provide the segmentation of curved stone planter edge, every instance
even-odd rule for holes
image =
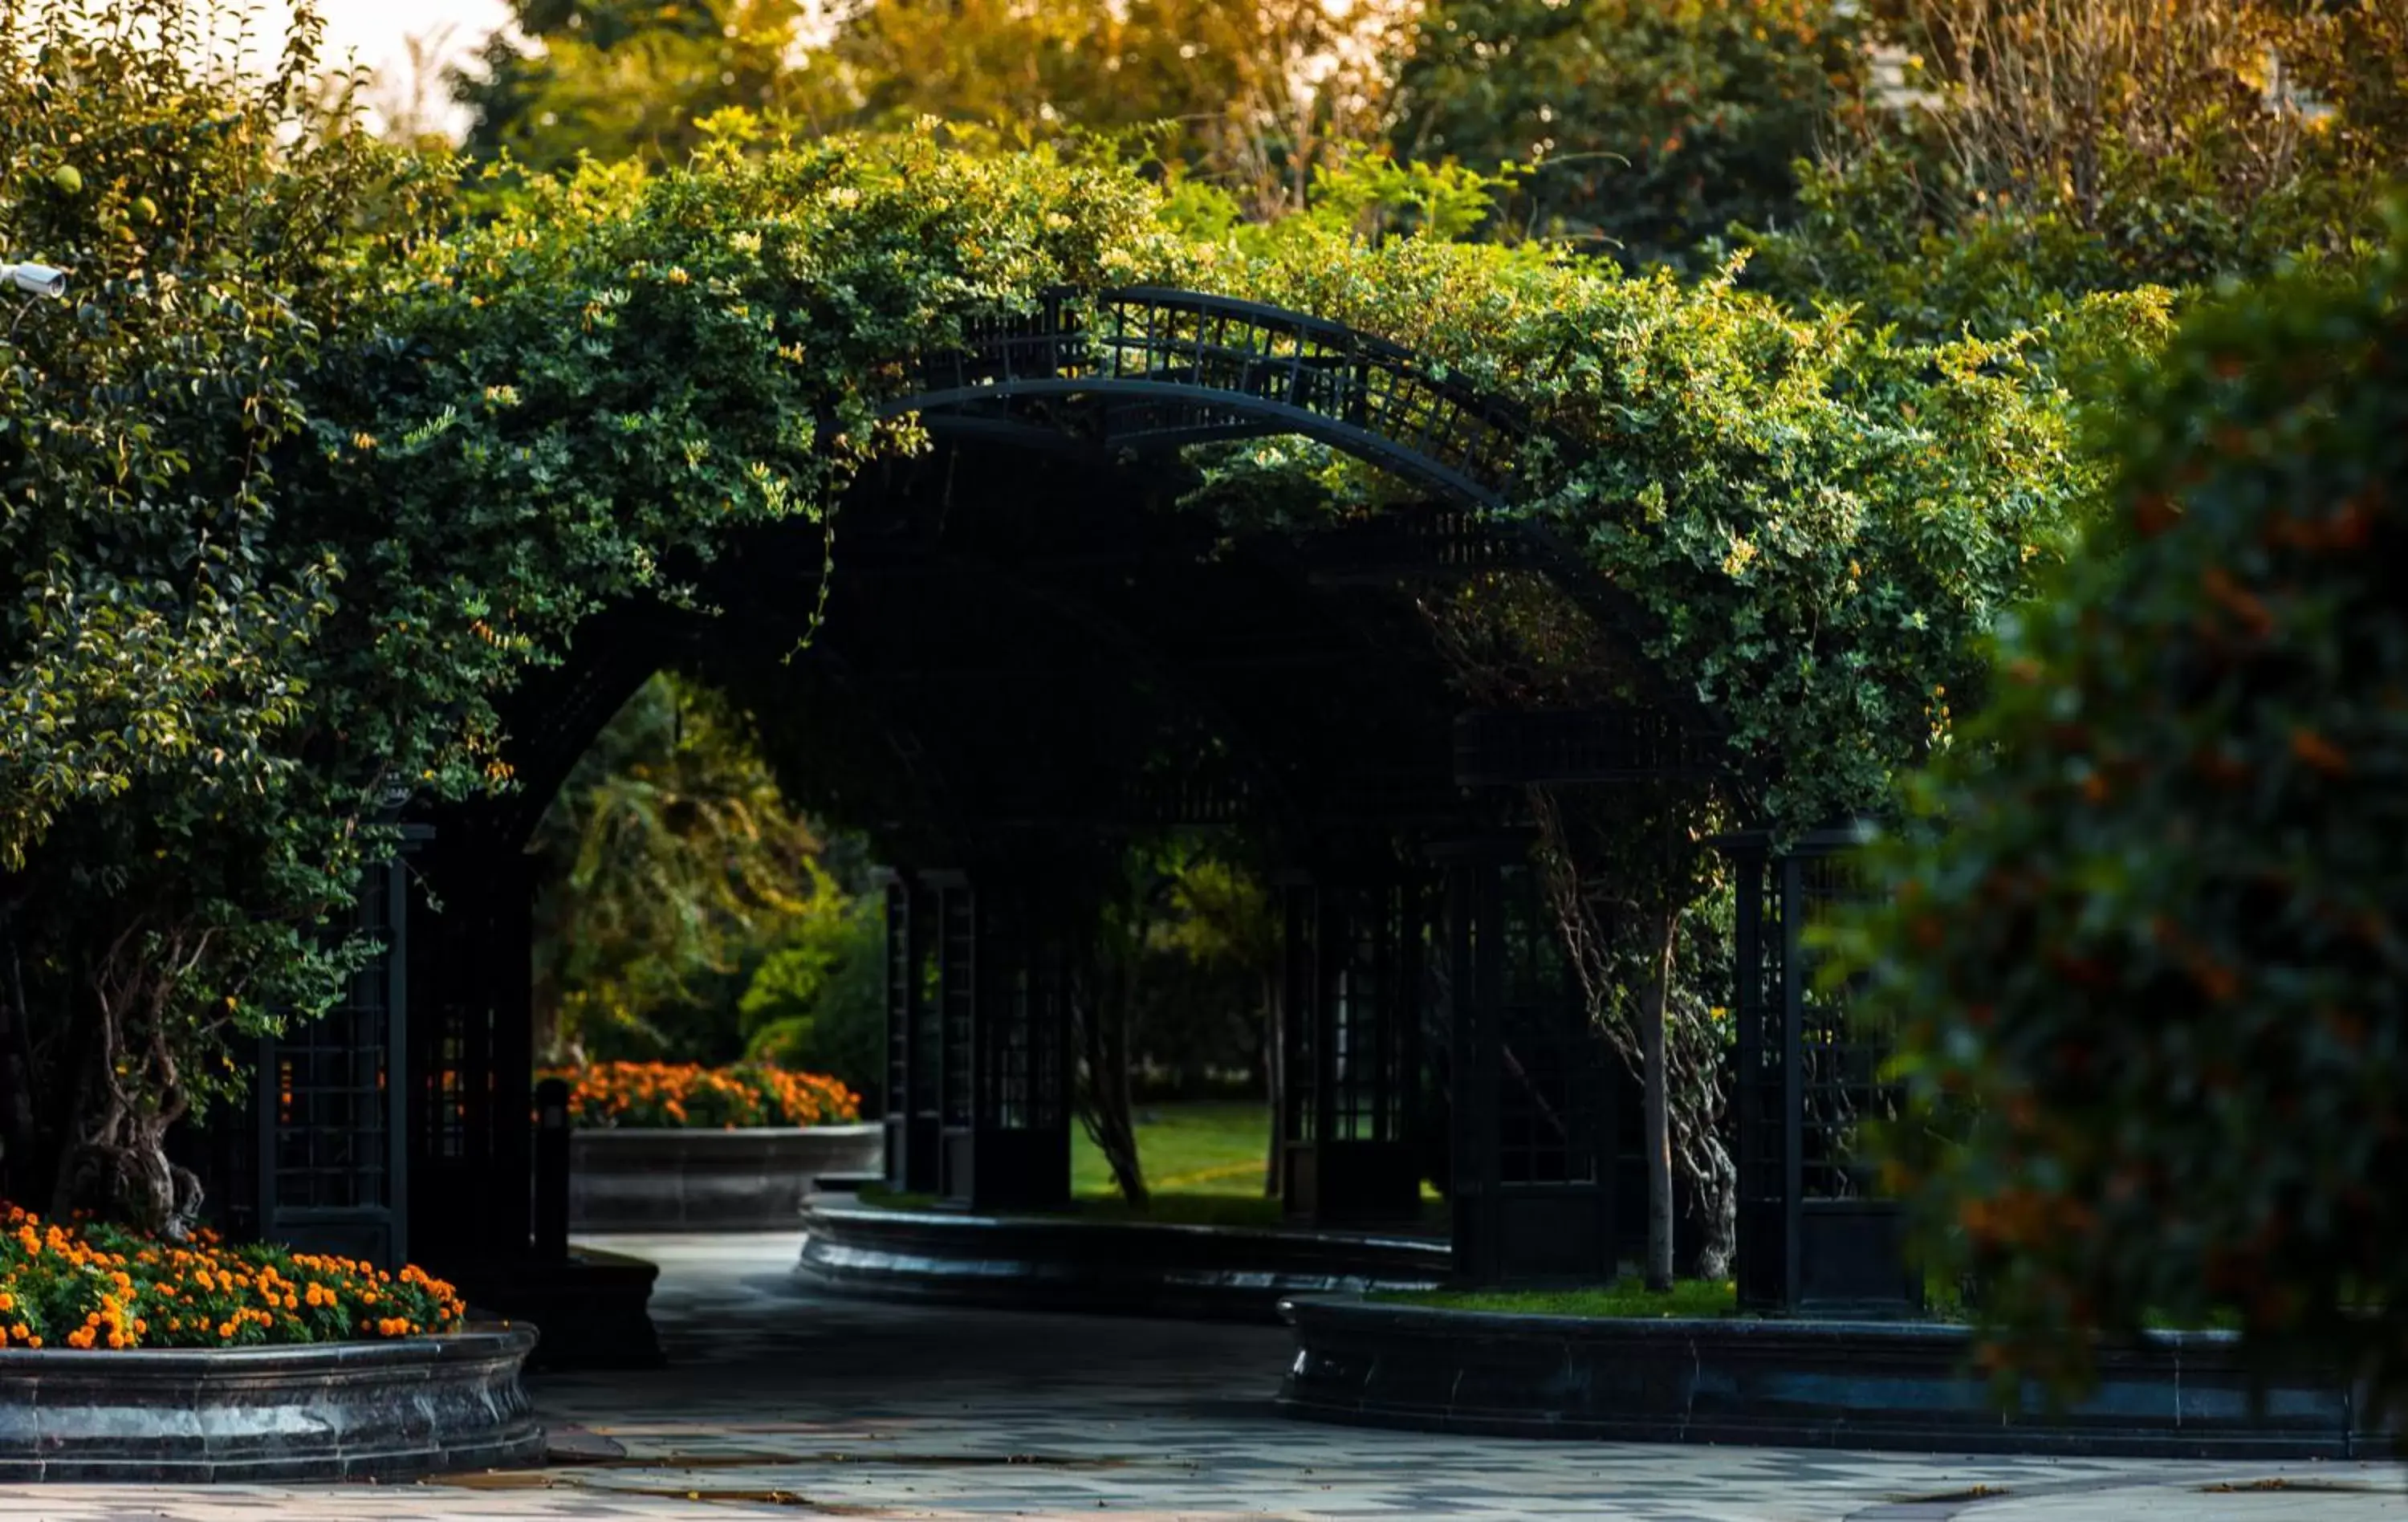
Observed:
[[[519,1376],[538,1336],[531,1327],[495,1326],[394,1341],[200,1350],[0,1350],[0,1481],[112,1481],[123,1483],[274,1482],[404,1478],[434,1472],[527,1464],[540,1457],[545,1441]]]
[[[1444,1276],[1448,1256],[1444,1243],[1401,1236],[1143,1222],[1090,1222],[1032,1214],[984,1215],[832,1203],[824,1197],[806,1203],[797,1275],[813,1287],[852,1296],[1049,1310],[1074,1310],[1277,1323],[1282,1300],[1300,1294],[1431,1287]]]
[[[571,1132],[570,1229],[587,1233],[710,1230],[794,1230],[813,1174],[877,1171],[883,1160],[883,1127],[872,1122],[824,1126],[722,1128],[639,1127],[578,1127]]]
[[[2244,1459],[2348,1458],[2391,1454],[2395,1438],[2360,1429],[2358,1394],[2341,1380],[2292,1375],[2257,1386],[2230,1333],[2153,1332],[2137,1345],[2100,1348],[2099,1390],[2057,1414],[2029,1388],[2016,1415],[2001,1413],[1984,1380],[1967,1370],[1971,1337],[1964,1327],[1920,1323],[1682,1318],[1614,1320],[1373,1303],[1354,1296],[1297,1296],[1280,1308],[1296,1331],[1297,1353],[1282,1386],[1281,1404],[1290,1414],[1310,1419],[1473,1435],[1900,1450]]]

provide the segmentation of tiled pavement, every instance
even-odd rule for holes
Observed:
[[[871,1305],[808,1298],[788,1278],[797,1242],[779,1236],[624,1240],[602,1243],[663,1264],[655,1310],[673,1364],[652,1374],[550,1377],[534,1384],[538,1406],[588,1451],[624,1450],[601,1461],[391,1486],[0,1488],[0,1515],[73,1522],[147,1517],[173,1522],[580,1518],[711,1522],[718,1517],[835,1515],[934,1521],[1004,1516],[1195,1519],[1598,1518],[1602,1522],[2336,1522],[2408,1521],[2408,1473],[2389,1465],[2181,1465],[2168,1462],[1933,1457],[1773,1450],[1475,1440],[1320,1427],[1283,1419],[1268,1404],[1287,1343],[1278,1329]]]

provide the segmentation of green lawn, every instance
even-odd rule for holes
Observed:
[[[1140,1105],[1137,1133],[1140,1162],[1151,1198],[1146,1211],[1135,1212],[1122,1199],[1104,1157],[1081,1127],[1073,1128],[1072,1182],[1074,1208],[1079,1214],[1104,1219],[1139,1219],[1173,1224],[1277,1227],[1284,1222],[1282,1201],[1262,1196],[1270,1119],[1268,1108],[1249,1102]],[[863,1191],[862,1203],[897,1208],[926,1207],[934,1200],[874,1188]],[[1433,1219],[1443,1219],[1439,1197],[1424,1186]]]
[[[1381,1301],[1453,1310],[1601,1318],[1717,1317],[1731,1314],[1736,1309],[1735,1284],[1726,1281],[1682,1280],[1667,1294],[1649,1293],[1639,1281],[1626,1279],[1606,1286],[1499,1291],[1452,1290],[1401,1291],[1373,1297]]]
[[[1137,1138],[1141,1167],[1150,1191],[1158,1197],[1217,1197],[1261,1200],[1269,1134],[1269,1111],[1263,1105],[1240,1103],[1138,1106]],[[1072,1189],[1080,1199],[1119,1199],[1108,1164],[1082,1127],[1074,1129],[1072,1146]]]
[[[1081,1127],[1072,1131],[1072,1184],[1076,1213],[1101,1219],[1141,1219],[1170,1224],[1274,1227],[1283,1222],[1281,1201],[1264,1197],[1262,1187],[1268,1145],[1269,1111],[1263,1105],[1235,1103],[1140,1105],[1137,1131],[1140,1160],[1151,1196],[1147,1210],[1134,1213],[1121,1198],[1106,1161]],[[873,1188],[862,1192],[862,1203],[904,1209],[927,1207],[934,1199]]]

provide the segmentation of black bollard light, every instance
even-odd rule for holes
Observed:
[[[535,1179],[534,1218],[535,1252],[539,1261],[561,1262],[567,1258],[570,1156],[569,1085],[564,1079],[549,1078],[537,1084],[537,1130],[534,1153]]]

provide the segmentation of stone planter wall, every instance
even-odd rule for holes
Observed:
[[[0,1350],[0,1482],[74,1481],[174,1484],[394,1479],[433,1472],[532,1463],[541,1456],[544,1439],[520,1381],[521,1367],[537,1338],[532,1328],[497,1327],[386,1342],[214,1350]]]
[[[1291,1414],[1326,1420],[1477,1434],[1949,1452],[1997,1452],[2248,1459],[2361,1457],[2390,1452],[2390,1440],[2363,1430],[2362,1406],[2346,1382],[2302,1371],[2255,1385],[2229,1333],[2154,1333],[2136,1346],[2100,1349],[2099,1389],[2066,1411],[2052,1411],[2036,1389],[2011,1414],[2000,1412],[1984,1381],[1969,1371],[1970,1337],[1964,1328],[1938,1325],[1722,1319],[1611,1320],[1467,1312],[1328,1298],[1297,1299],[1284,1308],[1296,1330],[1297,1351],[1281,1397]]]
[[[444,1262],[441,1276],[452,1283],[478,1318],[536,1326],[540,1338],[526,1365],[529,1371],[650,1369],[665,1360],[648,1308],[659,1270],[650,1261],[578,1243],[562,1260],[549,1261],[523,1255],[512,1258]]]
[[[824,1172],[875,1172],[882,1164],[882,1129],[875,1124],[720,1130],[648,1128],[580,1128],[571,1135],[570,1230],[582,1233],[795,1229],[813,1174]]]
[[[1277,1322],[1283,1299],[1302,1293],[1427,1287],[1444,1278],[1450,1253],[1444,1241],[1340,1230],[1242,1228],[885,1208],[856,1203],[850,1197],[822,1195],[806,1207],[798,1276],[816,1288],[851,1295],[1028,1308]]]

